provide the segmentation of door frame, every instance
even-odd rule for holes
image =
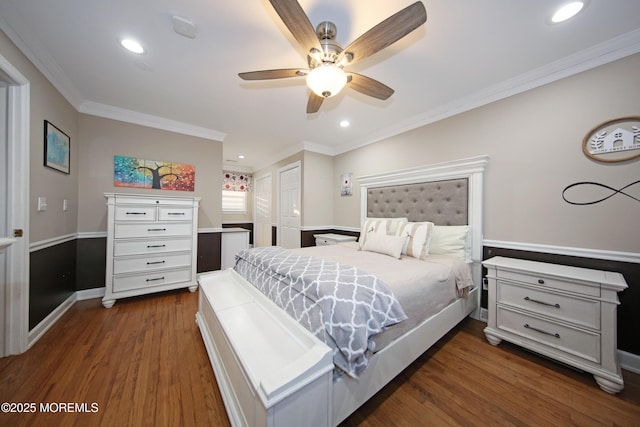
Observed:
[[[302,208],[301,204],[302,192],[301,184],[302,178],[302,161],[297,161],[287,165],[278,169],[277,172],[277,225],[276,242],[279,246],[281,243],[281,214],[280,210],[281,194],[281,175],[286,172],[292,169],[299,168],[298,181],[298,205],[300,208],[300,231],[302,226]]]
[[[20,354],[28,349],[29,277],[29,167],[30,145],[30,82],[4,56],[0,55],[0,72],[8,78],[7,129],[7,228],[10,233],[18,229],[22,230],[22,237],[16,237],[16,242],[4,250],[7,262],[6,273],[5,306],[3,312],[5,316],[5,330],[0,334],[0,338],[5,340],[5,355]]]

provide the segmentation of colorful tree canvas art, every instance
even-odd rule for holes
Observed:
[[[116,155],[114,158],[114,186],[119,187],[146,188],[155,189],[185,191],[194,191],[195,183],[195,167],[192,165],[163,161],[147,160],[138,158]]]

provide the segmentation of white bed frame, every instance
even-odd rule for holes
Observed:
[[[199,310],[196,317],[230,421],[233,426],[270,426],[275,427],[307,425],[320,426],[336,426],[351,414],[469,314],[478,319],[481,283],[483,174],[488,160],[487,155],[394,172],[360,177],[358,181],[361,187],[363,203],[363,219],[366,214],[366,192],[368,188],[463,178],[468,178],[468,220],[471,230],[474,288],[467,298],[459,299],[437,314],[429,318],[370,358],[369,364],[357,381],[343,375],[333,379],[332,350],[311,334],[233,270],[211,272],[199,275]]]

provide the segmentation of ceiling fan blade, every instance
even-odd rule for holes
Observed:
[[[300,4],[295,0],[269,0],[272,6],[296,40],[308,55],[310,49],[315,48],[321,53],[322,49],[314,28]]]
[[[349,63],[354,63],[367,57],[372,55],[399,40],[427,21],[426,10],[422,2],[418,1],[393,15],[378,24],[362,35],[343,50],[336,62],[340,63],[345,56]]]
[[[241,79],[245,80],[263,80],[278,79],[296,77],[303,76],[307,74],[309,70],[296,68],[294,69],[284,69],[266,70],[247,72],[243,72],[238,74]]]
[[[393,89],[376,80],[360,74],[353,73],[349,73],[349,79],[347,85],[351,88],[361,93],[378,99],[385,100],[389,98],[394,93]]]
[[[307,105],[307,110],[305,111],[309,114],[318,112],[323,102],[324,98],[315,94],[315,93],[311,91],[310,94]]]

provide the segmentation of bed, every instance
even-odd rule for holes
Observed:
[[[376,218],[407,218],[398,222],[417,223],[431,221],[443,231],[447,227],[468,229],[461,258],[468,264],[470,285],[455,287],[455,298],[442,294],[440,302],[420,319],[407,315],[411,323],[408,328],[405,320],[383,326],[384,331],[371,339],[374,344],[367,349],[365,366],[353,371],[345,370],[335,359],[336,349],[312,333],[248,280],[252,277],[232,269],[200,274],[199,308],[196,319],[208,353],[231,424],[235,426],[295,426],[299,425],[330,426],[338,425],[465,317],[469,315],[478,318],[481,276],[483,175],[488,159],[485,155],[472,158],[357,178],[361,191],[361,222],[365,228]],[[359,250],[365,242],[297,250],[282,254],[275,249],[264,250],[277,260],[293,257],[322,261],[323,267],[348,260],[356,271],[375,270],[380,257],[393,258],[375,251],[376,260],[357,260],[365,251]],[[390,267],[381,266],[373,278],[384,283],[405,280]],[[433,253],[429,261],[441,266],[448,263],[446,254]],[[406,253],[395,262],[406,261]]]

